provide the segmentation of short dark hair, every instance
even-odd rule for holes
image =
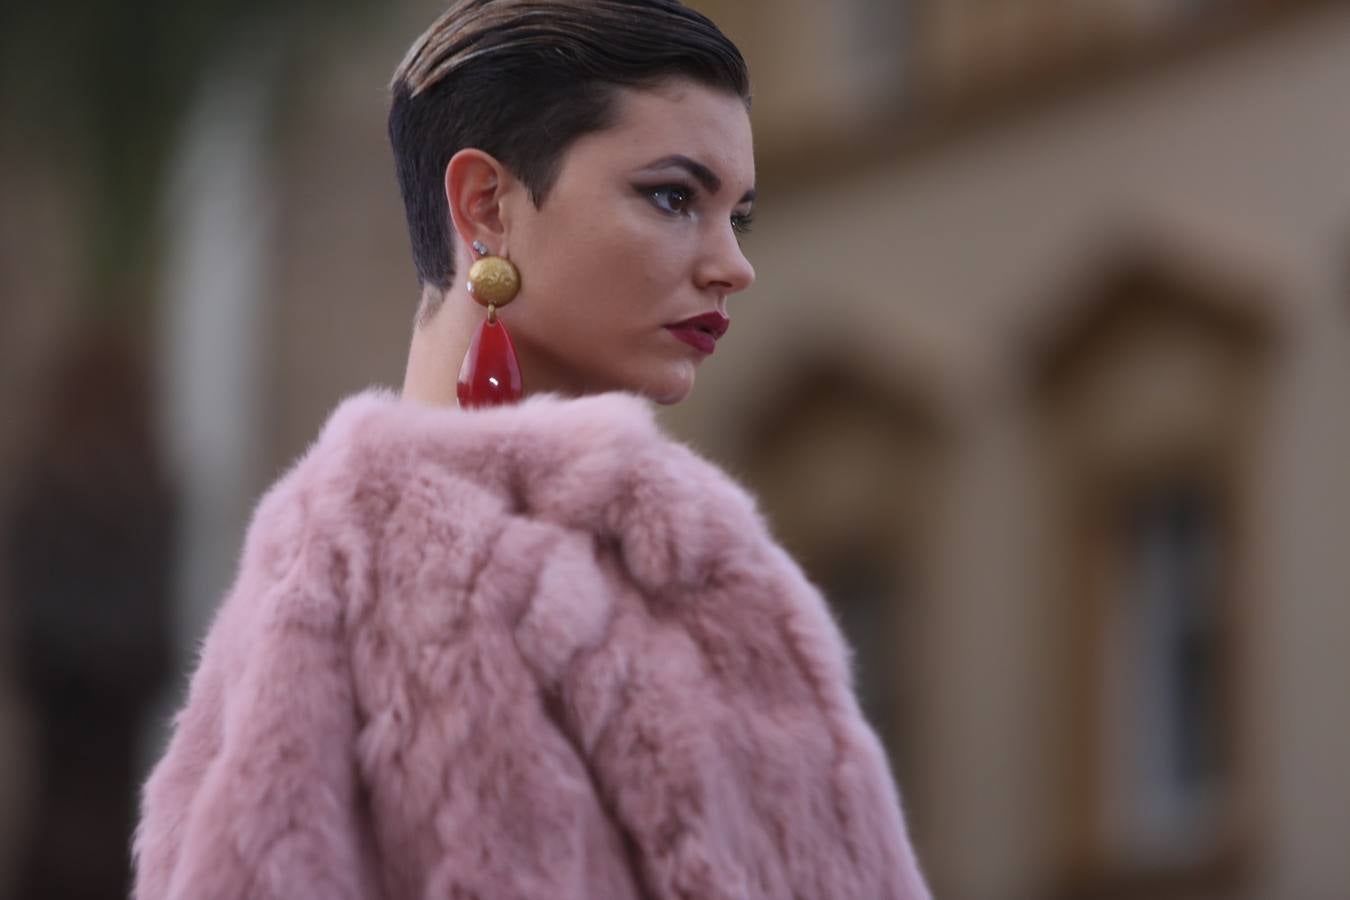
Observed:
[[[458,0],[415,42],[394,75],[388,126],[399,186],[405,206],[415,265],[420,282],[446,290],[454,279],[453,230],[442,182],[450,157],[465,147],[479,148],[497,158],[526,186],[535,205],[542,206],[556,178],[563,153],[579,137],[612,125],[617,87],[651,87],[671,77],[682,77],[736,95],[749,104],[749,78],[743,55],[708,18],[674,0]]]

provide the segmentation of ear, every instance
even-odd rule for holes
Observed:
[[[444,174],[444,189],[453,224],[463,245],[468,247],[474,240],[482,240],[494,249],[494,253],[502,254],[506,229],[502,212],[502,202],[507,192],[513,187],[514,179],[502,164],[491,155],[477,149],[468,148],[459,151],[449,161]]]

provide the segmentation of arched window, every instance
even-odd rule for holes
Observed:
[[[1070,312],[1039,347],[1037,397],[1057,524],[1053,567],[1061,581],[1051,596],[1065,625],[1060,682],[1071,718],[1062,755],[1062,870],[1065,897],[1179,897],[1223,895],[1240,887],[1253,840],[1254,770],[1252,764],[1253,705],[1244,681],[1248,657],[1245,611],[1256,600],[1250,514],[1255,452],[1264,425],[1262,399],[1271,333],[1254,286],[1225,276],[1223,266],[1193,264],[1162,252],[1125,253],[1074,289]]]

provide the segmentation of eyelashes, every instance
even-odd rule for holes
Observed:
[[[645,197],[660,211],[673,216],[691,215],[698,196],[697,191],[687,186],[674,184],[652,187],[642,187],[637,190]],[[740,236],[750,232],[754,219],[753,212],[732,213],[730,219],[733,230]]]

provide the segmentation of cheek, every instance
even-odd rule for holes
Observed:
[[[693,232],[692,223],[646,219],[638,222],[612,239],[617,248],[613,255],[615,283],[621,282],[639,294],[635,298],[648,304],[665,305],[678,298],[674,296],[690,282]]]
[[[615,227],[596,229],[576,241],[559,242],[552,250],[549,267],[557,274],[556,295],[567,297],[567,313],[585,320],[594,327],[627,329],[641,326],[669,311],[682,280],[679,264],[680,252],[672,229],[655,228],[645,221],[629,224],[616,219]]]

